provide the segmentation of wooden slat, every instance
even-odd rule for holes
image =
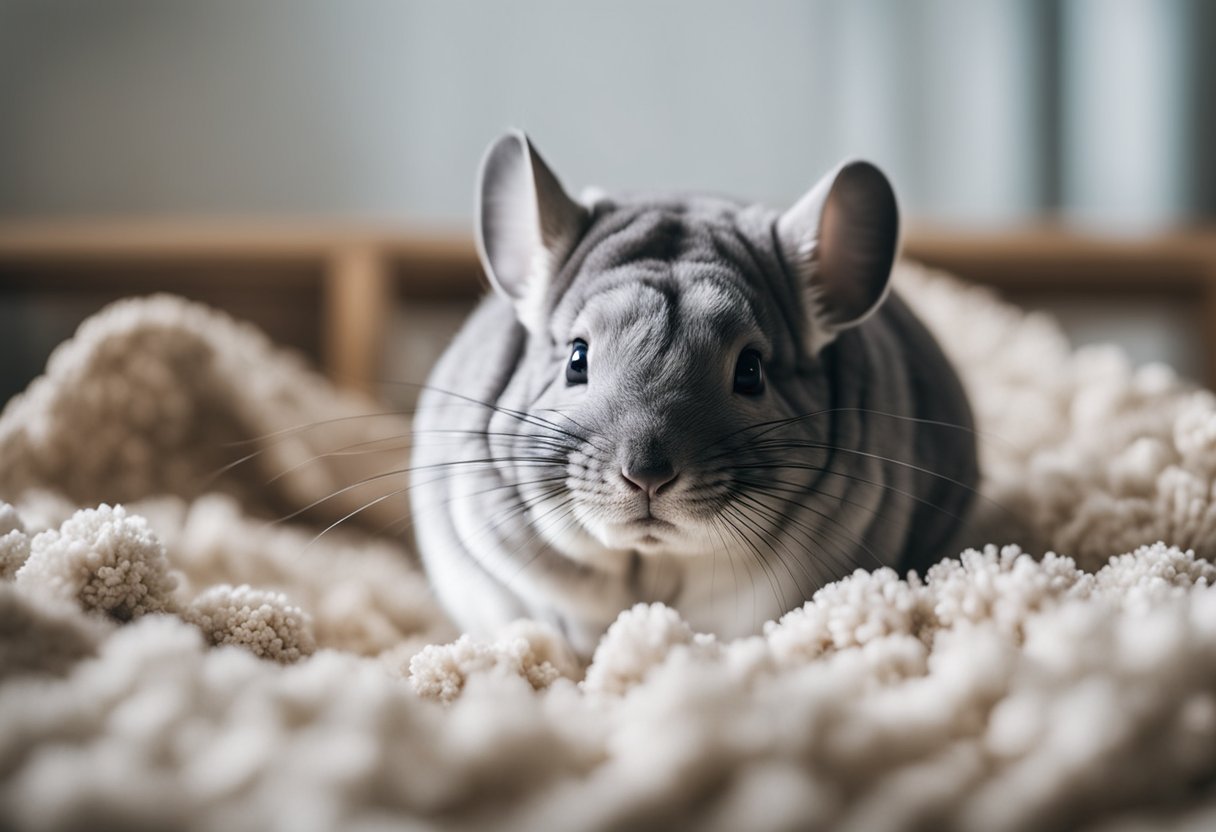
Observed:
[[[371,246],[350,246],[333,255],[325,280],[324,309],[324,363],[328,375],[344,387],[373,394],[376,388],[391,299],[388,268],[383,252]]]
[[[1001,289],[1017,291],[1126,291],[1155,293],[1203,291],[1211,281],[1211,266],[1216,263],[1216,233],[1205,231],[1163,233],[1139,237],[1117,237],[1065,230],[1057,227],[1001,232],[949,232],[921,227],[909,233],[903,247],[904,256]]]
[[[60,222],[48,223],[13,221],[0,223],[0,261],[132,260],[169,257],[195,260],[228,259],[312,260],[329,256],[336,250],[357,246],[378,248],[393,256],[424,257],[442,260],[473,257],[473,249],[467,235],[424,231],[405,232],[387,227],[229,220],[188,222],[153,221],[149,222]]]
[[[264,279],[266,291],[295,291],[294,284],[324,275],[322,351],[324,365],[336,382],[373,390],[389,305],[395,298],[472,298],[486,288],[469,235],[374,226],[236,220],[221,222],[0,222],[0,292],[103,286],[117,291],[128,285],[144,287],[164,269],[163,291],[197,292],[199,279],[235,285]],[[1204,310],[1209,382],[1216,386],[1216,229],[1177,230],[1136,236],[1110,236],[1053,225],[993,232],[952,230],[915,225],[903,242],[905,256],[997,288],[1010,297],[1087,292],[1182,298]]]

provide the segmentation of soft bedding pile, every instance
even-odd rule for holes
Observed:
[[[173,297],[122,302],[98,314],[52,357],[46,374],[0,415],[0,684],[0,827],[35,829],[843,829],[1111,829],[1216,827],[1216,513],[1216,400],[1155,366],[1133,370],[1117,350],[1070,350],[1050,319],[1022,314],[982,292],[905,265],[897,283],[959,365],[977,408],[985,482],[976,545],[919,577],[864,571],[831,585],[755,638],[728,643],[695,632],[661,604],[625,611],[583,669],[552,631],[521,621],[490,644],[462,638],[442,619],[408,550],[405,509],[406,421],[337,392],[254,331]]]

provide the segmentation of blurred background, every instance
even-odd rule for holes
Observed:
[[[160,290],[179,292],[226,308],[304,352],[340,382],[407,402],[410,394],[381,382],[418,381],[479,288],[468,235],[475,171],[484,146],[509,125],[525,128],[573,193],[583,189],[708,189],[785,206],[843,156],[867,156],[889,172],[907,218],[906,253],[994,286],[1021,303],[1055,311],[1078,342],[1114,340],[1140,360],[1163,360],[1205,383],[1216,381],[1216,158],[1216,4],[1202,0],[687,0],[612,2],[391,0],[106,0],[0,0],[0,402],[22,389],[83,318],[117,296]]]

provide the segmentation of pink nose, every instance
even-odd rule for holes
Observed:
[[[645,492],[653,499],[663,488],[671,484],[677,477],[677,472],[668,464],[658,466],[632,469],[628,468],[622,468],[621,475],[625,482],[634,489]]]

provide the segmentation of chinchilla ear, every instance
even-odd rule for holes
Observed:
[[[807,347],[813,355],[833,340],[841,330],[857,325],[880,306],[887,293],[898,240],[898,210],[893,190],[885,175],[875,166],[865,161],[846,161],[828,174],[777,220],[777,235],[784,259],[801,282],[807,318]]]
[[[510,131],[492,144],[483,159],[480,171],[476,212],[476,241],[482,266],[495,289],[513,301],[520,321],[533,333],[544,329],[546,295],[552,279],[585,229],[588,215],[584,208],[569,197],[522,131]]]

